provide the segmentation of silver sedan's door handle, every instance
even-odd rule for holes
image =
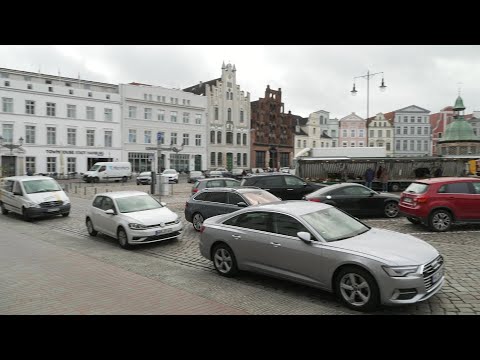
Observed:
[[[272,242],[269,243],[275,247],[279,247],[282,245],[280,243]]]
[[[238,235],[232,235],[232,238],[236,239],[240,239],[242,237]]]

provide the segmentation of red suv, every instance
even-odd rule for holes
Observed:
[[[423,224],[428,226],[431,230],[440,232],[449,230],[452,224],[467,223],[480,223],[480,178],[458,177],[443,177],[437,178],[418,180],[412,183],[401,195],[399,206],[400,212],[407,216],[407,219],[414,224]]]

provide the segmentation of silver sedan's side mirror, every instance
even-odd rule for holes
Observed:
[[[160,202],[161,205],[165,207],[167,206],[167,203],[163,202]]]
[[[109,210],[105,210],[105,214],[112,215],[116,214],[114,213],[116,212],[112,209],[107,209]]]
[[[307,232],[298,232],[297,235],[301,240],[308,244],[311,244],[313,241],[311,237],[311,234]]]

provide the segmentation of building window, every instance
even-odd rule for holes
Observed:
[[[110,99],[110,95],[108,94],[106,95],[106,99],[110,100],[108,99]]]
[[[396,140],[396,150],[399,151],[400,151],[400,140]]]
[[[48,91],[50,92],[53,92],[53,87],[48,87]]]
[[[160,139],[159,141],[157,137],[157,144],[160,143],[161,145],[165,144],[165,133],[163,132],[159,132],[156,134],[160,134]]]
[[[386,137],[389,138],[391,137],[391,130],[386,130]]]
[[[301,146],[301,140],[297,140],[297,147],[300,148]]]
[[[371,129],[370,132],[370,137],[373,138],[374,136],[374,130]]]
[[[421,123],[422,121],[422,117],[418,116],[420,117],[417,117],[417,123]]]
[[[2,110],[3,112],[12,113],[13,111],[13,98],[2,98]]]
[[[403,118],[403,122],[407,123],[408,121],[408,116],[404,116]]]
[[[69,94],[72,95],[74,94],[74,90],[73,89],[69,89]]]
[[[316,141],[313,141],[313,146],[311,146],[315,148],[316,146]],[[322,142],[321,142],[321,146],[322,148],[324,143]]]
[[[144,133],[144,143],[149,144],[151,143],[152,136],[152,132],[149,130],[145,130]]]
[[[76,105],[67,105],[67,117],[70,118],[76,118]]]
[[[177,121],[177,112],[175,111],[171,111],[171,122],[176,123]]]
[[[391,145],[388,141],[386,144],[386,150],[389,151],[391,150]]]
[[[109,130],[106,130],[104,134],[104,139],[105,147],[112,147],[112,142],[113,132]]]
[[[92,92],[88,92],[88,97],[92,97]]]
[[[148,96],[147,98],[147,94],[144,94],[144,100],[147,100]]]
[[[55,145],[56,143],[56,128],[54,127],[47,127],[47,144],[50,145]]]
[[[47,157],[47,172],[50,173],[55,173],[56,171],[56,157]]]
[[[183,112],[183,123],[184,123],[188,124],[189,122],[189,117],[190,113],[186,112]]]
[[[45,83],[48,84],[52,84],[52,81],[50,80],[45,80]]]
[[[210,157],[210,164],[211,166],[215,166],[216,165],[215,158],[216,160],[215,152],[211,152]]]
[[[72,157],[68,157],[67,160],[67,172],[70,173],[75,173],[76,171],[76,158]]]
[[[359,129],[359,137],[364,137],[364,129]]]
[[[10,81],[4,81],[4,85],[5,87],[9,87],[10,85]]]
[[[381,138],[383,137],[383,130],[378,130],[378,137]]]
[[[148,97],[149,97],[149,101],[152,101],[152,94],[149,94]]]
[[[417,135],[421,135],[422,131],[422,128],[421,127],[417,127]]]
[[[244,122],[244,111],[242,110],[240,110],[240,122]]]
[[[32,84],[27,84],[27,89],[32,90],[30,89],[34,89],[33,88]]]
[[[359,141],[358,146],[360,147],[364,147],[364,143],[361,141]],[[379,145],[382,146],[383,146],[383,144]]]
[[[172,97],[170,97],[170,101],[173,105],[174,101],[174,98]]]
[[[401,134],[401,129],[402,128],[398,127],[396,129],[396,134],[399,135]]]
[[[196,114],[195,117],[195,123],[197,124],[201,124],[202,122],[202,114]]]
[[[165,111],[161,109],[159,109],[157,115],[158,120],[160,121],[164,121],[165,119]]]
[[[217,157],[217,165],[220,166],[223,164],[222,153],[220,152],[218,152]]]
[[[226,133],[226,144],[233,144],[233,133],[228,131]]]
[[[128,142],[131,143],[136,143],[136,130],[134,129],[129,129],[129,133]]]
[[[349,136],[353,137],[356,137],[356,130],[355,129],[351,129],[351,135]]]
[[[202,135],[198,134],[196,135],[195,136],[195,145],[197,146],[201,146],[201,136]]]
[[[27,125],[25,129],[26,136],[25,143],[28,144],[35,144],[35,131],[36,127],[35,126]]]
[[[403,151],[407,151],[408,149],[408,140],[403,140],[403,145],[402,149]]]
[[[372,147],[374,147],[374,143],[372,141],[369,146]]]
[[[144,111],[144,119],[147,120],[151,120],[152,118],[152,109],[150,108],[145,108]]]
[[[25,158],[26,170],[30,170],[34,175],[36,172],[36,164],[35,157],[27,157]]]
[[[35,101],[30,100],[26,100],[25,102],[26,106],[26,110],[25,108],[26,114],[35,114]]]
[[[247,145],[247,134],[243,134],[243,145]]]
[[[176,145],[177,143],[177,133],[171,133],[171,143],[172,145]]]
[[[2,127],[2,134],[3,138],[6,143],[13,143],[13,124],[3,124]]]
[[[223,132],[219,131],[217,133],[217,144],[222,144],[222,133]]]
[[[215,107],[214,110],[214,120],[218,120],[219,118],[219,111],[218,107]]]
[[[112,121],[113,117],[112,110],[113,109],[105,108],[104,117],[105,115],[105,121]]]
[[[76,144],[76,129],[74,128],[67,128],[67,145],[71,145],[75,146]]]
[[[347,129],[343,129],[342,132],[342,137],[347,137]]]
[[[404,135],[408,135],[408,127],[406,126],[404,127],[403,128],[403,133]]]
[[[243,155],[243,166],[247,166],[247,155],[245,152]]]
[[[414,145],[414,140],[410,140],[410,151],[414,151],[415,150]]]
[[[410,122],[413,123],[415,122],[415,116],[411,116]]]
[[[429,135],[429,128],[428,127],[424,127],[424,135]]]
[[[417,151],[421,151],[422,140],[421,142],[421,140],[417,140]]]
[[[95,130],[91,129],[87,129],[86,132],[86,140],[87,146],[95,146]]]
[[[241,134],[239,133],[237,133],[237,145],[241,145]]]
[[[424,143],[424,150],[425,152],[429,152],[429,145],[428,147],[429,143],[428,140],[425,140]]]
[[[87,120],[95,120],[95,108],[93,107],[88,107],[87,105],[86,110],[86,116]]]
[[[184,105],[186,104],[186,100],[184,99],[182,99],[183,106]]]
[[[129,106],[129,118],[136,118],[137,116],[137,107],[133,106]]]
[[[228,108],[227,117],[227,121],[232,121],[231,118],[231,108]]]
[[[345,141],[342,142],[342,147],[347,147],[348,143]]]
[[[215,144],[215,131],[211,130],[213,131],[210,131],[210,142],[211,144]]]
[[[415,133],[415,128],[414,127],[410,127],[410,135],[414,135]]]
[[[189,144],[189,134],[184,133],[183,136],[183,145],[184,145],[188,146]]]
[[[355,147],[356,143],[355,142],[351,142],[350,145],[350,147]]]

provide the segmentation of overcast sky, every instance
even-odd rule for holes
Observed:
[[[368,73],[384,72],[386,91],[380,93],[381,74],[370,78],[370,117],[379,112],[388,112],[414,104],[429,110],[434,113],[446,106],[453,105],[460,86],[467,113],[480,110],[480,45],[383,46],[283,45],[268,46],[258,45],[248,46],[244,45],[172,46],[151,45],[131,46],[41,45],[24,46],[0,46],[0,67],[51,74],[77,78],[79,72],[82,79],[119,84],[133,81],[172,88],[184,88],[205,81],[220,77],[222,62],[236,64],[237,82],[243,90],[251,92],[251,102],[263,96],[267,84],[274,89],[281,88],[285,110],[304,117],[317,110],[329,111],[331,117],[341,118],[353,112],[366,118],[367,90],[367,79],[356,79],[357,96],[351,96],[353,78]]]

